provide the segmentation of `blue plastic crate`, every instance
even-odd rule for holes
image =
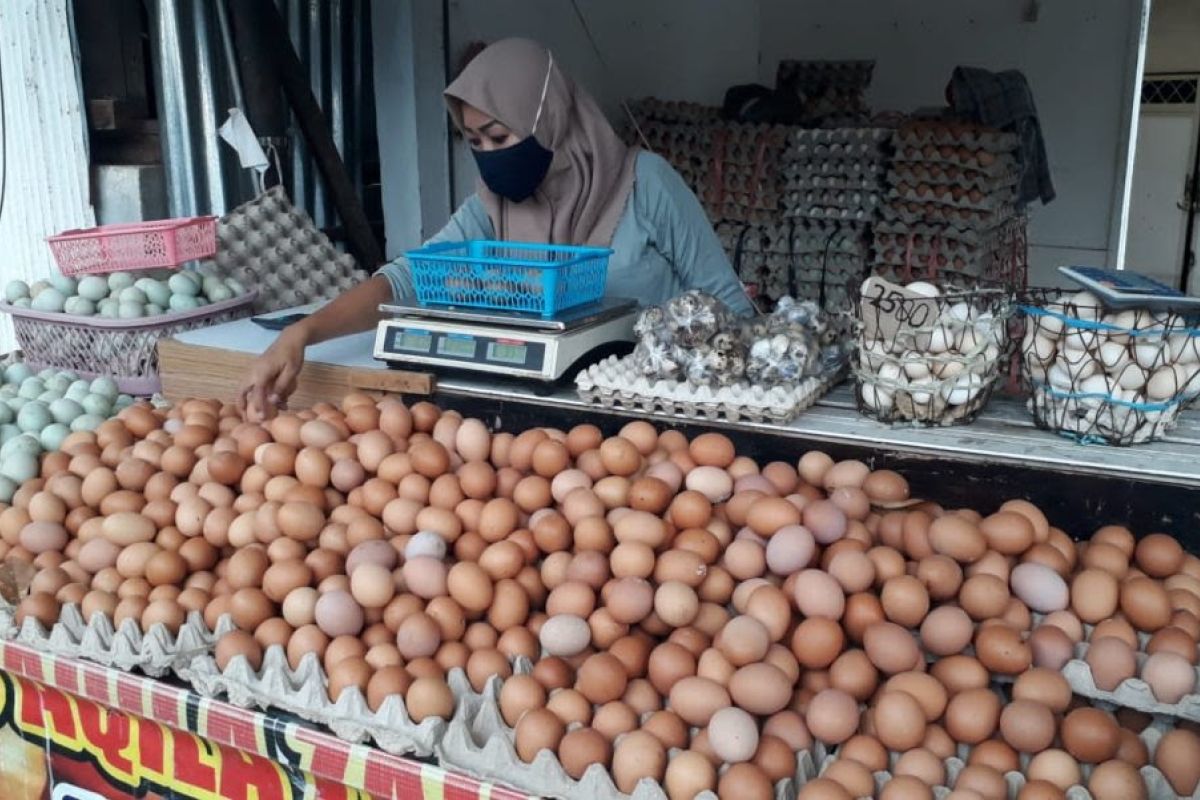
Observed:
[[[423,305],[451,305],[536,313],[548,318],[575,306],[597,301],[604,296],[610,248],[474,240],[436,244],[406,253],[418,302]]]

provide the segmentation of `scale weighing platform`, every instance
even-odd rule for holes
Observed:
[[[635,340],[633,326],[638,313],[637,303],[631,299],[605,298],[597,302],[572,308],[551,319],[530,313],[448,306],[421,306],[413,302],[380,305],[380,312],[392,318],[383,320],[377,329],[373,358],[392,364],[422,365],[437,369],[479,372],[552,383],[560,379],[575,367],[579,368],[613,354],[629,353]]]

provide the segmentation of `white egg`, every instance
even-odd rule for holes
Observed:
[[[1073,387],[1073,380],[1061,362],[1057,361],[1049,366],[1047,373],[1047,380],[1051,386],[1062,391],[1071,391]]]
[[[1134,358],[1138,365],[1147,370],[1155,368],[1167,362],[1169,355],[1169,351],[1162,342],[1156,343],[1144,341],[1142,336],[1133,346]]]
[[[1078,388],[1081,393],[1111,396],[1116,386],[1115,382],[1107,375],[1103,373],[1099,373],[1088,377],[1079,382]]]
[[[941,295],[941,291],[936,286],[931,283],[922,281],[916,281],[905,285],[905,289],[912,293],[925,297],[933,298]]]
[[[880,413],[886,413],[892,409],[894,401],[892,393],[873,384],[869,383],[863,383],[861,387],[861,395],[864,403],[869,407]]]
[[[948,351],[954,346],[954,334],[952,330],[944,325],[938,325],[929,333],[929,340],[927,348],[928,352],[935,354],[940,354]]]
[[[926,405],[932,402],[933,398],[933,394],[937,389],[937,384],[930,382],[921,382],[917,383],[911,383],[908,388],[912,401],[918,405]]]
[[[943,385],[941,392],[946,401],[952,405],[963,405],[974,399],[983,388],[983,381],[981,377],[973,373],[967,373],[959,376],[952,384]]]
[[[1063,331],[1064,321],[1060,316],[1067,316],[1066,309],[1061,303],[1049,303],[1045,308],[1046,313],[1038,315],[1031,315],[1031,319],[1036,323],[1039,333],[1054,338]]]
[[[1113,374],[1119,374],[1120,370],[1129,362],[1129,355],[1127,346],[1121,343],[1110,340],[1102,343],[1097,349],[1096,354],[1100,362],[1106,370]]]
[[[1139,391],[1145,386],[1147,378],[1147,372],[1137,364],[1133,363],[1128,363],[1116,373],[1118,384],[1121,388],[1135,391]]]
[[[1099,299],[1089,291],[1081,291],[1067,299],[1067,306],[1071,311],[1070,315],[1083,320],[1096,320],[1099,316],[1102,305]]]
[[[926,378],[930,375],[930,369],[928,360],[914,351],[907,351],[903,355],[901,359],[904,371],[908,378],[914,380],[918,380]]]
[[[967,328],[960,331],[955,343],[955,349],[961,353],[966,354],[974,353],[982,344],[982,340],[974,328]]]

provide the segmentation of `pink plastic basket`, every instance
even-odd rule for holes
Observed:
[[[47,238],[60,270],[65,275],[95,274],[123,270],[176,267],[188,261],[212,257],[216,251],[216,216],[151,221],[142,223],[101,226],[95,228],[70,230]]]
[[[144,396],[160,392],[161,386],[157,371],[157,341],[193,329],[206,327],[250,315],[257,292],[187,311],[129,320],[87,317],[35,311],[0,303],[0,311],[12,315],[16,337],[26,362],[34,369],[50,367],[75,371],[82,377],[113,376],[122,392]]]

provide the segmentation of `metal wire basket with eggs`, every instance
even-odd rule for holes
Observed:
[[[1140,309],[1110,310],[1090,293],[1043,289],[1023,294],[1020,307],[1024,324],[1021,349],[1022,374],[1031,395],[1027,404],[1038,426],[1084,442],[1126,445],[1162,439],[1177,421],[1181,410],[1200,396],[1200,321],[1171,312]]]
[[[902,286],[873,276],[863,283],[856,309],[859,327],[853,372],[856,380],[856,402],[860,413],[884,423],[923,426],[943,426],[970,423],[986,405],[1008,361],[1011,344],[1007,326],[1014,311],[1013,295],[1007,288],[980,280],[966,285],[940,287],[922,280]]]

